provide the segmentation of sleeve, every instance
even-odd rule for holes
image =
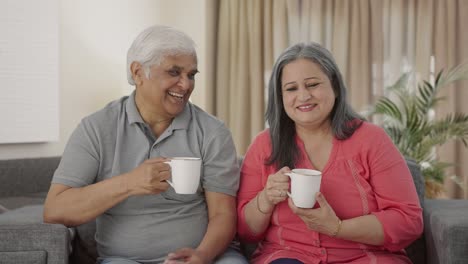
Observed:
[[[379,130],[381,133],[374,138],[378,141],[370,145],[368,160],[370,166],[371,180],[379,210],[373,213],[382,224],[384,231],[384,247],[390,251],[397,251],[403,249],[422,234],[423,228],[422,209],[420,205],[414,183],[408,167],[404,159],[396,147],[388,136],[383,130]]]
[[[209,139],[207,144],[203,148],[203,177],[202,182],[204,190],[215,192],[224,193],[235,197],[239,186],[239,167],[237,155],[230,131],[223,125],[211,133],[213,136]]]
[[[72,133],[66,146],[59,165],[53,176],[52,183],[57,183],[73,187],[82,187],[94,183],[99,170],[99,147],[97,135],[91,124],[84,119]]]
[[[264,188],[264,184],[262,180],[262,175],[266,156],[262,151],[267,143],[260,135],[256,137],[252,144],[248,149],[242,163],[240,185],[238,193],[237,202],[238,228],[238,236],[242,241],[257,242],[263,239],[266,233],[257,234],[253,233],[246,222],[244,210],[245,206]]]

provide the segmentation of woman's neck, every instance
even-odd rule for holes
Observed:
[[[326,140],[330,140],[334,137],[333,136],[331,125],[329,121],[326,121],[321,124],[317,126],[307,126],[297,125],[296,123],[296,132],[297,134],[304,142],[315,143]]]

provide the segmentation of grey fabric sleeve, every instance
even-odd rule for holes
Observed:
[[[92,123],[85,119],[82,120],[82,121],[74,131],[71,136],[66,146],[60,163],[53,176],[52,183],[57,183],[66,185],[72,187],[82,187],[94,183],[99,170],[100,161],[99,154],[99,148],[98,137],[96,133],[97,129],[93,129]]]
[[[208,139],[208,143],[203,146],[203,181],[202,179],[203,188],[207,191],[223,193],[233,196],[236,196],[239,185],[240,174],[235,146],[230,132],[223,124],[210,134],[211,138]]]

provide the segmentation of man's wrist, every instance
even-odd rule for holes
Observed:
[[[197,253],[197,254],[203,262],[205,264],[212,263],[215,256],[211,256],[208,252],[202,249],[198,248],[195,250]]]

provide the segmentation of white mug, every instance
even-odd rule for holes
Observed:
[[[195,194],[198,188],[200,179],[201,162],[201,158],[191,157],[172,157],[170,161],[164,162],[170,165],[171,171],[172,180],[166,180],[174,189],[176,193],[181,194]]]
[[[292,198],[293,202],[297,207],[304,208],[312,208],[315,204],[316,200],[315,196],[320,189],[322,174],[320,171],[308,169],[293,169],[291,173],[285,173],[285,175],[289,176],[291,180],[291,192],[287,194]]]

